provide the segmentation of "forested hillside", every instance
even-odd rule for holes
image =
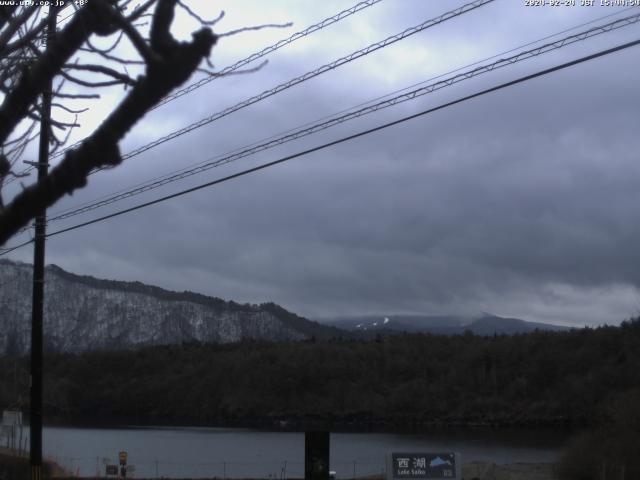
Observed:
[[[449,336],[415,334],[384,337],[368,342],[356,341],[295,342],[277,343],[250,341],[229,345],[193,345],[149,348],[138,351],[48,355],[45,364],[45,419],[66,423],[107,422],[170,424],[244,424],[265,425],[311,421],[344,426],[384,428],[440,424],[465,424],[522,425],[528,424],[583,425],[592,423],[608,400],[640,384],[640,320],[634,320],[617,327],[483,337],[470,334]],[[0,407],[15,401],[15,392],[27,392],[26,359],[0,358]]]

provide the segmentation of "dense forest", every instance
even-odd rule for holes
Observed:
[[[229,345],[185,345],[147,348],[135,351],[99,352],[80,354],[48,354],[45,361],[45,421],[73,424],[85,423],[289,425],[295,427],[309,422],[320,423],[335,428],[405,428],[429,425],[558,425],[581,426],[597,423],[605,405],[640,385],[640,319],[614,327],[497,336],[412,334],[381,336],[371,341],[346,340],[275,343],[252,341]],[[28,359],[0,357],[0,407],[12,405],[20,395],[24,406],[28,399]]]

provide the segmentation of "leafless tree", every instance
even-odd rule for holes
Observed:
[[[52,205],[62,197],[86,185],[88,175],[92,170],[117,166],[122,160],[118,144],[126,133],[155,105],[175,88],[187,81],[203,61],[208,61],[211,50],[219,37],[210,29],[222,16],[207,22],[180,0],[143,0],[134,5],[131,0],[81,0],[77,2],[67,2],[65,9],[51,7],[49,15],[63,16],[62,9],[68,15],[55,34],[47,37],[47,14],[35,6],[0,5],[0,87],[3,100],[0,106],[0,190],[4,182],[19,175],[17,161],[22,158],[28,144],[37,137],[42,113],[41,96],[51,83],[53,115],[49,129],[51,151],[59,150],[65,143],[71,130],[79,124],[77,118],[84,110],[73,105],[98,97],[100,89],[118,85],[128,90],[122,101],[116,106],[95,131],[75,148],[67,150],[45,178],[23,189],[5,206],[0,199],[0,246],[34,219],[38,212]],[[201,27],[193,33],[190,41],[178,41],[170,32],[177,9],[182,9],[200,22]],[[132,58],[124,58],[120,44],[131,45]]]

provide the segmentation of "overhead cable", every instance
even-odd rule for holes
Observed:
[[[34,242],[34,241],[35,240],[31,239],[15,246],[6,248],[0,248],[0,256],[2,256],[10,253],[13,251],[30,244]]]
[[[490,93],[531,80],[561,70],[639,45],[640,39],[613,47],[596,53],[521,77],[475,93],[405,117],[314,147],[249,169],[190,188],[144,203],[49,233],[45,237],[51,237],[97,223],[178,197],[265,169],[348,141],[409,121]],[[29,241],[0,253],[2,256],[33,241]]]
[[[268,98],[294,86],[309,80],[318,76],[394,43],[429,28],[461,15],[495,0],[477,0],[469,3],[396,34],[331,62],[254,96],[175,131],[137,148],[122,155],[123,160],[133,157],[162,144],[222,118],[230,114]],[[57,153],[58,156],[69,149],[66,149]],[[94,172],[101,170],[97,168]]]
[[[360,2],[353,6],[310,26],[305,29],[275,43],[238,61],[235,63],[224,68],[215,75],[206,77],[200,80],[166,96],[155,106],[151,110],[159,107],[175,99],[187,94],[216,79],[224,75],[237,70],[256,60],[276,51],[281,48],[324,28],[382,1],[383,0],[366,0]],[[85,140],[81,140],[53,154],[50,158],[55,158],[80,145]],[[29,167],[19,174],[24,175],[30,172],[35,167]]]
[[[149,143],[139,147],[123,155],[123,161],[160,145],[240,110],[277,94],[285,90],[367,55],[429,28],[459,16],[494,1],[495,0],[476,0],[472,2],[438,16],[366,47],[331,62],[252,97],[182,128],[172,132]]]
[[[50,237],[71,231],[153,205],[231,180],[325,149],[409,121],[464,102],[505,88],[529,81],[542,76],[611,54],[640,44],[640,39],[633,41],[564,63],[536,72],[460,98],[396,120],[299,152],[249,169],[190,188],[144,203],[78,224],[52,232],[45,236]]]
[[[635,8],[630,7],[618,12],[606,15],[538,39],[474,62],[427,79],[414,84],[342,110],[280,133],[263,139],[214,157],[219,159],[232,153],[238,152],[282,136],[300,129],[354,110],[373,103],[410,90],[433,81],[463,70],[536,44],[560,35],[614,16],[619,15]],[[187,172],[194,168],[212,162],[212,158],[192,166],[179,169],[147,180],[104,196],[58,211],[56,215],[78,209],[83,206],[93,204],[105,199],[110,199],[115,196],[146,185],[154,183],[159,180],[172,177],[183,172]]]
[[[349,111],[348,113],[331,117],[327,120],[291,131],[281,136],[273,137],[261,143],[255,143],[247,147],[216,157],[198,165],[146,183],[123,192],[72,209],[68,209],[50,217],[49,222],[63,220],[160,187],[205,171],[318,132],[348,121],[431,93],[483,74],[553,51],[600,34],[640,22],[640,13],[569,36],[516,54],[460,73],[455,75],[355,110]]]
[[[210,76],[202,79],[172,93],[168,95],[155,106],[154,109],[191,92],[210,82],[224,75],[239,69],[258,59],[276,51],[281,48],[343,19],[377,3],[383,0],[367,0],[359,3],[353,6],[310,26],[305,29],[275,43],[231,65],[224,68],[220,71],[216,72],[216,76]]]

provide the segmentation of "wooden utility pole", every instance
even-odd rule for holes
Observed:
[[[42,210],[35,219],[34,258],[32,310],[31,353],[30,404],[30,452],[31,480],[42,480],[42,416],[43,394],[43,321],[44,299],[44,275],[46,228],[46,210]],[[51,118],[52,80],[43,90],[42,97],[38,163],[37,161],[38,181],[44,180],[48,172],[48,165]],[[49,6],[48,21],[46,37],[47,44],[51,41],[55,33],[57,12],[55,7]]]

